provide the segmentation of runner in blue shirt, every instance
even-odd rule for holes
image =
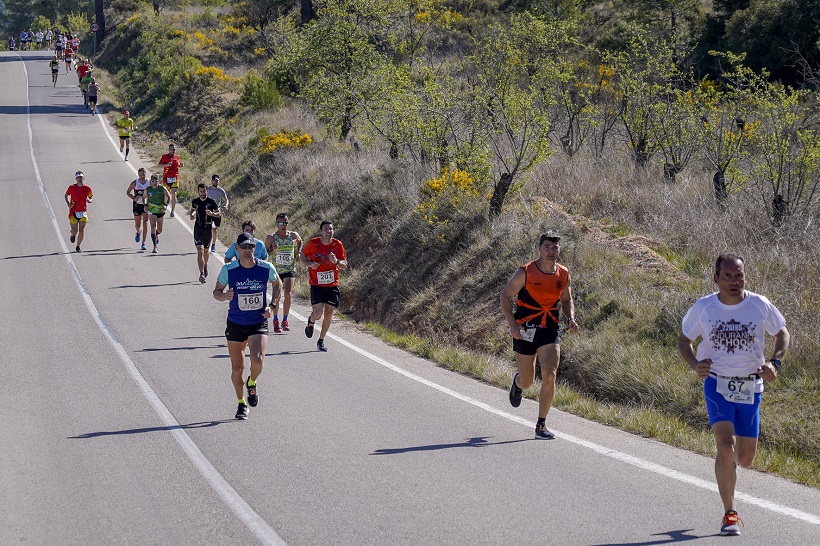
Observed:
[[[268,260],[269,255],[264,242],[254,238],[255,244],[254,257],[258,260]],[[227,264],[238,257],[236,246],[236,243],[232,243],[225,254],[224,261]],[[248,233],[252,236],[254,236],[256,226],[254,222],[250,220],[246,220],[242,225],[243,232]]]
[[[258,405],[257,379],[261,373],[268,340],[268,320],[272,314],[267,296],[267,286],[270,281],[273,288],[273,303],[278,299],[281,289],[281,282],[274,267],[269,263],[254,258],[255,240],[251,234],[244,232],[239,235],[235,244],[239,251],[239,259],[223,266],[218,276],[213,295],[216,300],[230,302],[225,333],[232,367],[231,377],[238,400],[236,419],[245,420],[248,416],[248,406]],[[244,355],[246,346],[250,349],[250,374],[247,381],[243,381],[244,371]],[[244,395],[244,387],[247,387],[247,403]]]

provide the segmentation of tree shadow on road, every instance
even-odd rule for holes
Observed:
[[[207,421],[169,426],[153,427],[120,430],[114,431],[106,431],[92,432],[70,437],[67,439],[88,439],[106,436],[127,435],[139,434],[153,432],[164,432],[179,429],[192,429],[213,427],[225,423],[236,422],[236,419],[227,419],[223,420]]]

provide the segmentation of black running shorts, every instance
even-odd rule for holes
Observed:
[[[194,240],[196,246],[201,246],[210,247],[212,238],[212,230],[211,226],[203,227],[195,223],[193,228],[193,232]]]
[[[322,304],[328,304],[338,308],[340,301],[340,290],[338,286],[325,287],[312,285],[310,287],[310,293],[311,305]]]
[[[535,355],[540,347],[551,344],[556,344],[560,342],[559,327],[557,323],[551,322],[544,328],[537,328],[532,342],[513,338],[513,349],[515,353],[523,355]]]
[[[225,335],[228,341],[241,342],[247,341],[249,337],[256,335],[268,335],[268,323],[267,319],[263,322],[255,325],[243,325],[234,323],[229,320],[227,320]]]

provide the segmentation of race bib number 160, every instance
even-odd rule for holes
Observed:
[[[238,295],[238,306],[241,311],[255,311],[263,308],[263,294],[261,293],[256,293],[242,294]]]

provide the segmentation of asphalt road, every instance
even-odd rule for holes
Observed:
[[[45,53],[0,53],[0,277],[3,281],[0,332],[0,544],[468,544],[644,545],[677,543],[820,544],[820,491],[752,471],[739,473],[739,511],[745,523],[741,538],[717,538],[722,510],[713,479],[712,460],[554,411],[548,424],[559,436],[554,442],[533,440],[534,401],[511,409],[504,391],[452,373],[389,346],[339,321],[332,326],[328,353],[318,353],[302,332],[307,308],[302,301],[295,306],[293,332],[271,335],[265,370],[260,379],[260,404],[245,422],[236,421],[224,330],[227,307],[210,296],[218,267],[212,262],[210,283],[200,286],[192,237],[183,221],[167,219],[159,254],[140,252],[134,238],[130,201],[123,195],[141,159],[132,151],[133,166],[123,161],[112,141],[114,131],[84,109],[74,76],[62,74],[53,88]],[[64,193],[79,168],[95,195],[82,254],[71,253]]]

